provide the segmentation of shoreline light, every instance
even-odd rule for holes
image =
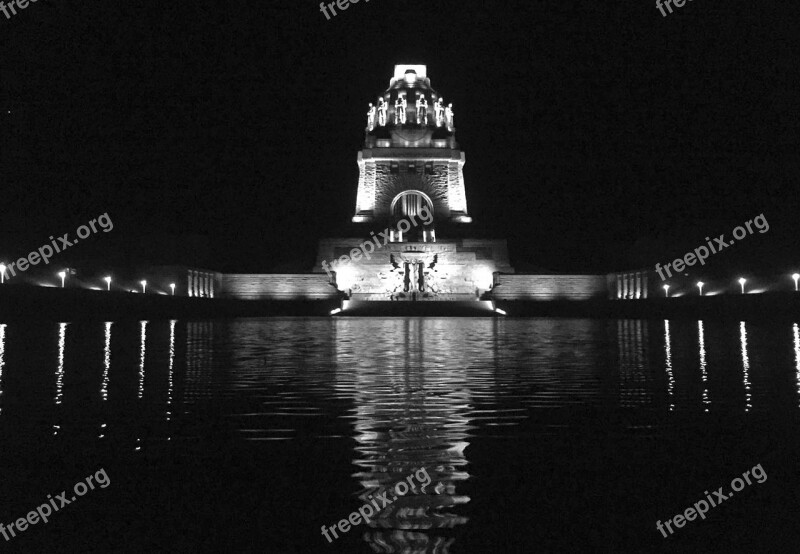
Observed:
[[[169,285],[171,289],[172,295],[173,297],[175,294],[175,283],[170,283],[170,285]]]
[[[795,272],[792,276],[793,279],[795,284],[795,290],[797,293],[798,289],[798,280],[800,280],[800,274],[796,273]]]
[[[697,285],[699,289],[699,295],[702,296],[702,288],[704,285],[705,284],[701,281],[700,280],[697,284]]]
[[[740,278],[738,281],[741,286],[741,293],[743,294],[745,293],[744,286],[746,282],[746,279],[744,278]]]
[[[4,283],[7,267],[4,263],[0,263],[0,284],[4,284]]]
[[[669,298],[669,294],[668,291],[670,287],[669,285],[665,284],[663,287],[663,288],[665,292],[665,297]]]
[[[110,287],[111,281],[112,280],[110,276],[107,276],[103,278],[106,281],[107,285],[107,290],[110,291]]]
[[[140,281],[140,283],[142,286],[142,292],[143,294],[146,293],[146,289],[147,281],[145,280]]]
[[[58,274],[58,275],[61,279],[62,283],[62,288],[66,287],[65,286],[65,282],[66,272],[64,271],[60,271]]]

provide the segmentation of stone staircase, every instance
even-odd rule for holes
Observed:
[[[342,310],[336,316],[384,317],[388,316],[403,317],[490,317],[496,315],[491,301],[472,300],[442,301],[382,301],[344,300]]]

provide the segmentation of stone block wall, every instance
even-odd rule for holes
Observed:
[[[494,280],[495,284],[492,290],[492,298],[500,300],[577,300],[600,299],[608,297],[607,275],[556,275],[496,274]]]
[[[329,283],[328,275],[324,274],[222,274],[220,297],[253,300],[321,300],[338,298],[338,293],[335,287]]]

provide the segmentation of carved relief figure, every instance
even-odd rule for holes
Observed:
[[[397,299],[405,289],[405,267],[400,265],[393,255],[390,254],[390,262],[393,268],[388,271],[386,282],[386,292],[388,292],[392,300]]]
[[[372,131],[374,127],[375,122],[376,110],[372,103],[370,103],[368,112],[367,117],[368,115],[368,121],[367,130]]]
[[[409,290],[411,292],[416,292],[420,290],[419,285],[419,270],[420,264],[417,262],[408,262],[407,265],[407,275]]]

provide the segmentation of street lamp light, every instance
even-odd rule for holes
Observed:
[[[699,287],[699,293],[701,297],[702,295],[702,288],[704,285],[705,284],[701,281],[697,283],[698,289]]]
[[[175,283],[172,283],[168,286],[170,286],[172,293],[173,297],[175,293]]]
[[[4,283],[7,266],[4,263],[0,263],[0,284]]]
[[[740,278],[738,281],[741,286],[742,294],[744,294],[744,286],[746,282],[746,279],[744,278]]]
[[[798,281],[800,278],[800,274],[796,273],[795,272],[792,276],[793,279],[795,284],[795,290],[798,291]]]
[[[145,280],[140,281],[140,283],[142,286],[142,293],[144,294],[146,291],[146,287],[147,281]]]
[[[111,280],[112,280],[110,276],[107,276],[103,278],[106,281],[107,285],[107,290],[110,291],[110,286]]]
[[[62,283],[62,288],[66,287],[65,286],[65,282],[66,272],[64,271],[60,271],[58,274],[58,275],[61,279]]]
[[[663,287],[665,292],[665,297],[669,297],[668,293],[669,287],[670,286],[665,284]]]

